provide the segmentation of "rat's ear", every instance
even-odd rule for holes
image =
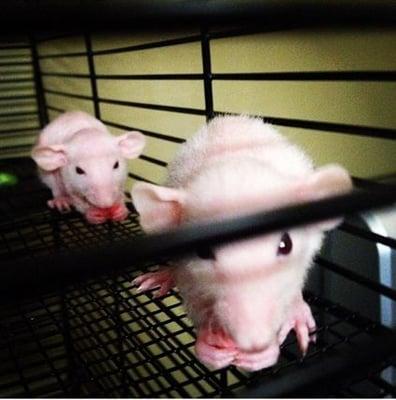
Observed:
[[[175,227],[180,224],[183,207],[185,203],[185,192],[181,190],[149,184],[150,183],[139,182],[133,186],[131,193],[133,203],[140,216],[140,221],[141,225],[146,232],[150,232],[159,231]]]
[[[299,186],[298,193],[298,197],[305,202],[319,200],[328,197],[344,194],[351,191],[353,187],[351,178],[347,171],[341,166],[335,164],[331,164],[317,169],[306,181]],[[329,230],[334,228],[342,222],[343,217],[316,223],[315,226],[319,226],[323,230]]]
[[[50,146],[41,147],[37,146],[33,148],[31,155],[33,159],[37,164],[40,168],[46,171],[53,171],[67,164],[67,157],[63,145],[54,145]]]
[[[137,158],[142,152],[146,142],[145,137],[143,134],[137,131],[132,131],[124,134],[116,138],[119,147],[121,152],[122,156],[129,159]]]

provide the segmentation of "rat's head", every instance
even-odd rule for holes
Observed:
[[[339,223],[338,219],[244,239],[226,244],[196,249],[195,255],[185,262],[193,272],[198,285],[205,286],[211,300],[216,318],[240,348],[247,351],[262,349],[274,343],[288,307],[301,291],[306,274],[316,251],[320,248],[324,231],[332,228]],[[140,215],[142,227],[149,232],[172,228],[184,223],[207,222],[265,210],[270,210],[295,203],[311,201],[350,190],[351,181],[346,171],[338,166],[329,166],[307,172],[306,176],[297,178],[275,170],[255,159],[220,162],[208,167],[193,179],[186,188],[180,189],[161,187],[144,183],[136,184],[132,191],[133,202]]]
[[[111,135],[104,131],[92,129],[83,129],[75,134],[69,141],[63,144],[44,147],[37,147],[33,149],[32,156],[41,169],[49,172],[59,170],[61,174],[67,191],[79,195],[92,205],[101,208],[111,207],[116,202],[120,200],[126,176],[126,159],[132,159],[138,157],[141,153],[145,143],[144,136],[138,132],[129,132],[117,137]]]

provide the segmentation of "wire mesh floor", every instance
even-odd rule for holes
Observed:
[[[306,296],[319,326],[317,343],[311,346],[304,360],[301,359],[294,334],[290,334],[282,349],[281,356],[276,366],[256,373],[246,373],[232,367],[219,371],[211,371],[196,359],[194,353],[195,333],[176,290],[161,300],[153,299],[150,294],[138,294],[130,282],[139,272],[134,269],[131,259],[131,268],[116,276],[108,276],[67,287],[63,290],[0,306],[0,396],[58,397],[63,396],[194,397],[242,396],[246,387],[254,387],[258,382],[270,385],[274,380],[292,373],[306,375],[305,366],[312,360],[326,360],[326,355],[350,349],[362,342],[374,344],[381,340],[384,329],[371,321],[312,294]],[[44,208],[48,192],[28,179],[21,184],[24,190],[10,189],[0,191],[0,260],[11,260],[22,256],[51,253],[60,248],[67,249],[101,244],[141,234],[136,215],[132,213],[124,223],[95,226],[86,224],[78,214],[61,215]],[[383,369],[391,364],[385,361],[381,365],[345,385],[329,390],[328,394],[346,397],[394,397],[396,390],[384,377]],[[287,386],[280,392],[274,394],[288,394]],[[155,269],[156,265],[146,265],[147,269]]]

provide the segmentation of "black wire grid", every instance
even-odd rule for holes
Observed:
[[[157,265],[148,263],[137,267],[131,258],[130,266],[120,273],[110,273],[49,292],[40,292],[24,300],[17,292],[0,306],[0,396],[125,396],[138,397],[279,396],[305,395],[394,397],[396,386],[386,377],[393,373],[396,341],[391,331],[376,322],[323,298],[317,293],[305,293],[318,324],[318,340],[302,361],[293,333],[289,336],[282,348],[280,360],[276,366],[253,374],[245,373],[233,367],[218,371],[210,371],[194,357],[195,333],[176,290],[161,300],[153,299],[150,294],[138,294],[131,286],[132,279],[143,270],[154,270]],[[63,112],[60,108],[46,102],[45,93],[93,101],[96,118],[100,118],[101,104],[114,104],[206,116],[208,120],[222,110],[213,110],[212,80],[324,80],[395,81],[396,72],[325,72],[230,74],[215,74],[211,72],[210,47],[211,39],[251,33],[259,30],[251,28],[214,32],[203,28],[200,34],[181,38],[108,50],[92,51],[91,34],[84,32],[86,51],[68,54],[38,55],[37,42],[69,35],[31,36],[28,43],[14,45],[8,40],[0,46],[0,57],[9,60],[0,64],[6,67],[21,66],[17,56],[7,56],[7,51],[21,47],[30,54],[22,63],[33,70],[32,76],[20,78],[15,73],[0,81],[4,88],[15,84],[35,89],[36,110],[8,112],[0,115],[4,120],[39,118],[40,126],[48,122],[48,110]],[[106,246],[141,235],[137,217],[132,208],[127,222],[97,226],[87,225],[78,214],[58,214],[44,208],[49,192],[36,183],[32,163],[19,158],[0,165],[17,173],[21,181],[17,189],[1,189],[0,194],[0,261],[6,265],[19,265],[12,275],[24,274],[24,269],[35,268],[38,257],[87,248]],[[201,42],[203,71],[199,74],[101,75],[95,73],[95,56],[177,45],[192,42]],[[113,100],[100,97],[96,82],[101,79],[198,80],[204,83],[205,109],[198,109]],[[265,120],[278,125],[382,138],[394,141],[396,130],[313,121],[304,121],[266,116]],[[331,261],[318,257],[316,268],[324,268],[379,295],[395,300],[396,292]],[[46,58],[71,58],[87,56],[90,74],[41,73],[39,60]],[[45,89],[42,82],[42,76],[72,77],[91,80],[92,97]],[[371,243],[381,243],[395,250],[396,239],[375,234],[347,222],[339,229]],[[385,186],[378,181],[356,178],[355,184],[376,189]],[[149,136],[178,143],[184,140],[156,132],[142,131]],[[27,134],[36,130],[39,126],[34,125],[0,134]],[[5,151],[26,150],[31,145],[22,145],[1,149]],[[146,162],[166,166],[162,160],[141,156]],[[125,129],[137,128],[103,120],[109,126]],[[9,105],[21,100],[16,96],[1,98]],[[25,266],[21,265],[17,260],[26,260]],[[131,173],[132,178],[146,180]],[[275,26],[266,30],[286,28]]]
[[[376,323],[310,293],[305,294],[319,325],[317,343],[311,346],[306,358],[302,361],[294,335],[290,335],[283,347],[279,362],[275,367],[252,374],[245,373],[233,367],[217,372],[211,371],[196,360],[193,349],[195,340],[194,330],[183,308],[181,299],[176,291],[161,300],[154,300],[150,294],[137,294],[130,282],[140,271],[132,266],[116,276],[112,274],[82,283],[77,283],[57,292],[40,294],[26,300],[11,299],[11,303],[0,306],[0,396],[64,396],[79,395],[147,397],[151,396],[184,397],[228,396],[248,394],[260,384],[260,394],[273,396],[297,394],[302,390],[307,394],[326,393],[347,396],[386,396],[395,394],[396,388],[381,376],[381,371],[393,364],[390,356],[395,349],[396,342],[386,329]],[[34,263],[36,255],[51,254],[62,249],[67,252],[77,248],[105,245],[118,240],[129,239],[141,234],[136,214],[132,213],[126,222],[99,226],[87,225],[78,214],[60,215],[42,207],[49,192],[38,185],[25,186],[23,191],[10,189],[3,194],[1,201],[2,221],[0,225],[1,259],[5,261],[29,255]],[[350,352],[367,351],[368,345],[376,354],[368,354],[364,360],[345,357]],[[327,381],[324,389],[322,381],[330,374],[350,374],[347,382],[344,375],[336,384]],[[358,376],[354,376],[349,369],[359,362]],[[41,205],[26,212],[29,203]],[[157,266],[148,264],[144,269],[154,270]],[[297,384],[292,382],[293,373],[298,375]],[[324,374],[318,367],[328,367]],[[289,385],[281,384],[284,379],[290,381]],[[389,339],[395,344],[389,348]],[[387,348],[381,348],[381,344],[386,343]],[[320,371],[317,377],[312,371]]]

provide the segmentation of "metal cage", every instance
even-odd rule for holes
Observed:
[[[0,396],[57,397],[83,396],[156,397],[310,396],[375,397],[392,397],[396,395],[395,366],[396,336],[381,312],[381,302],[394,306],[396,290],[389,281],[380,280],[381,264],[370,276],[339,263],[332,255],[347,237],[359,242],[360,249],[381,245],[392,253],[396,247],[396,240],[387,232],[372,231],[357,213],[390,205],[396,201],[396,187],[387,181],[353,178],[359,190],[351,195],[211,225],[185,228],[179,231],[146,237],[142,233],[133,206],[129,204],[131,214],[125,222],[91,226],[76,213],[64,215],[53,212],[44,206],[50,193],[37,182],[32,161],[23,157],[0,160],[0,170],[18,175],[19,186],[0,188]],[[123,12],[106,14],[106,2],[86,1],[87,11],[79,14],[77,4],[70,7],[68,18],[77,17],[71,33],[59,32],[65,25],[56,8],[36,1],[34,6],[20,2],[7,6],[1,18],[14,33],[0,36],[0,66],[11,69],[0,78],[0,88],[16,94],[0,96],[0,106],[5,103],[15,111],[0,113],[1,120],[16,124],[16,128],[1,130],[0,135],[31,135],[48,122],[48,110],[65,111],[46,102],[46,93],[92,101],[96,118],[101,118],[101,104],[111,104],[205,116],[208,120],[222,111],[214,109],[212,83],[217,80],[299,80],[396,81],[396,71],[237,73],[227,74],[211,73],[211,40],[251,33],[293,28],[296,24],[291,16],[293,10],[303,17],[299,23],[306,24],[329,22],[337,14],[336,24],[394,24],[395,7],[381,2],[377,6],[357,8],[349,1],[332,9],[305,3],[296,10],[291,2],[285,2],[283,10],[270,2],[247,2],[240,10],[228,7],[201,8],[193,1],[180,12],[185,21],[193,20],[202,26],[199,34],[144,44],[94,51],[91,42],[91,30],[99,29],[103,20],[120,21],[125,30],[128,20]],[[232,367],[212,372],[196,359],[193,351],[195,333],[176,290],[161,300],[133,291],[131,281],[142,270],[156,270],[159,261],[165,262],[172,256],[191,251],[204,243],[218,243],[332,216],[338,213],[353,214],[331,237],[320,256],[305,297],[311,306],[318,325],[318,339],[302,360],[292,333],[281,348],[281,357],[275,366],[256,373],[246,373]],[[94,56],[127,53],[144,49],[165,47],[192,42],[200,42],[203,71],[199,74],[108,75],[95,72]],[[204,84],[205,109],[122,101],[100,97],[97,84],[100,79],[125,80],[198,80]],[[323,122],[259,116],[277,125],[396,140],[396,130]],[[40,69],[40,59],[87,57],[89,74],[43,73]],[[37,43],[77,34],[85,39],[85,52],[38,55]],[[90,80],[91,96],[44,89],[43,76],[71,77]],[[152,4],[132,9],[121,1],[112,6],[130,12],[131,20],[152,23]],[[334,287],[352,288],[350,293],[377,305],[374,311],[359,309]],[[176,15],[169,2],[165,2],[155,20],[164,25]],[[225,23],[238,21],[242,27],[211,30],[210,23],[221,16]],[[140,129],[145,135],[180,144],[184,140],[160,133]],[[46,6],[47,18],[54,17],[50,32],[43,32],[40,28]],[[3,146],[2,153],[28,150],[31,144]],[[31,11],[22,15],[27,35],[19,37],[18,12]],[[282,24],[269,22],[282,11],[287,15]],[[164,161],[142,155],[142,159],[150,163],[166,166]],[[98,7],[94,18],[82,28],[92,7]],[[110,127],[130,129],[134,127],[103,120]],[[9,52],[14,49],[25,49],[25,54],[14,55]],[[331,280],[335,282],[331,289],[325,287]],[[142,180],[140,176],[131,173],[129,177]],[[29,123],[20,129],[18,122]]]

